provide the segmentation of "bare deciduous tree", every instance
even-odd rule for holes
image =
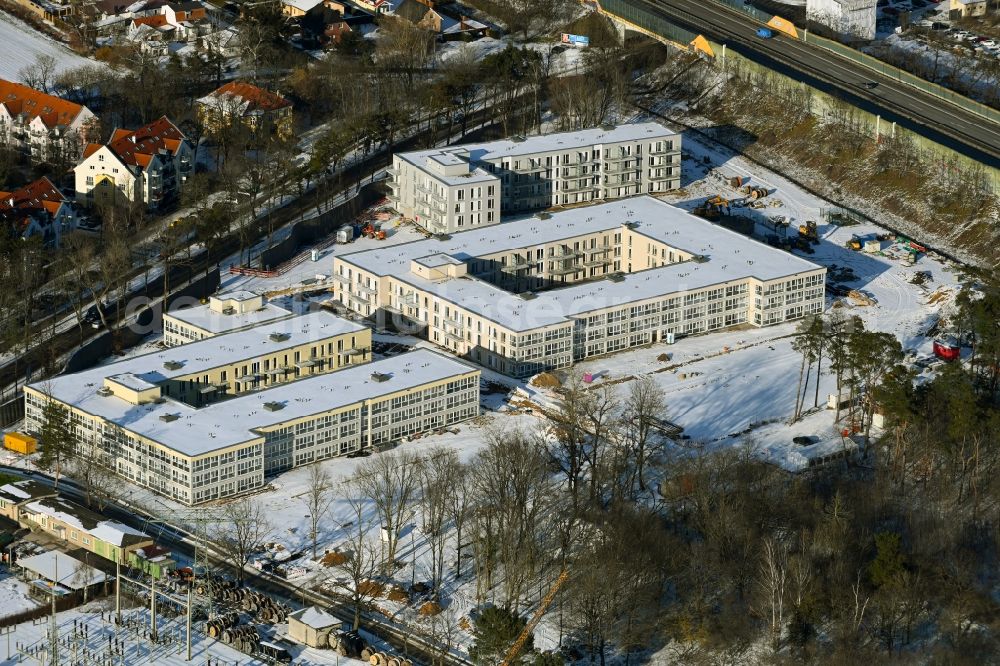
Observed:
[[[332,485],[329,473],[319,462],[309,467],[306,491],[301,499],[309,512],[310,528],[310,535],[313,559],[317,558],[317,547],[319,527],[322,520],[328,512],[334,499],[332,495]]]
[[[245,574],[245,568],[254,552],[261,547],[272,531],[272,527],[263,508],[253,499],[244,497],[225,504],[221,511],[226,522],[220,524],[216,532],[214,540],[226,558],[234,564],[237,570],[238,581],[242,582]]]
[[[354,479],[362,495],[373,503],[385,533],[386,548],[385,557],[382,563],[383,569],[388,572],[393,571],[400,530],[408,516],[418,488],[421,461],[415,454],[407,452],[386,452],[369,458],[357,468]]]

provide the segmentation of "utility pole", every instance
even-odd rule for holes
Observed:
[[[50,662],[52,666],[58,666],[59,662],[58,651],[58,634],[57,627],[56,606],[55,587],[56,583],[59,579],[58,574],[58,554],[54,559],[54,573],[52,585],[50,588],[51,612],[50,619],[50,634],[49,638],[50,646]]]
[[[186,660],[191,662],[192,656],[192,596],[193,578],[192,583],[188,586],[187,595],[186,636]]]
[[[121,579],[120,562],[116,559],[116,575],[115,598],[116,623],[119,627],[122,623],[121,612]]]
[[[151,576],[150,581],[150,622],[151,640],[154,644],[157,640],[156,602],[156,595],[155,584],[156,580],[155,576]]]

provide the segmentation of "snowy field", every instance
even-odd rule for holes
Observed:
[[[74,53],[66,47],[36,30],[16,17],[0,11],[0,43],[2,47],[3,56],[0,60],[0,78],[17,81],[21,70],[25,67],[33,64],[38,55],[47,55],[55,58],[58,72],[77,67],[94,63],[90,60]]]
[[[16,614],[36,608],[39,604],[28,597],[28,585],[7,571],[5,566],[0,572],[0,618]]]

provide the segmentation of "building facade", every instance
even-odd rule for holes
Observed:
[[[75,207],[48,178],[44,177],[24,187],[12,192],[0,192],[0,219],[11,234],[23,238],[39,236],[47,246],[58,246],[62,235],[77,228],[79,220]]]
[[[807,0],[806,10],[808,19],[826,25],[840,34],[867,40],[874,39],[876,34],[877,0]]]
[[[208,303],[163,314],[164,345],[171,347],[212,337],[216,335],[244,330],[257,326],[291,318],[294,314],[289,310],[265,301],[261,295],[246,291],[237,291],[210,296]]]
[[[566,367],[579,360],[648,344],[740,325],[767,326],[823,311],[825,268],[713,224],[651,197],[638,198],[571,210],[459,234],[334,257],[335,299],[363,316],[392,321],[421,331],[429,340],[451,352],[508,375],[526,377],[543,370]]]
[[[0,143],[29,154],[33,162],[39,162],[64,160],[71,163],[77,160],[87,142],[97,139],[99,129],[97,117],[86,107],[39,91],[18,83],[0,79]]]
[[[184,183],[193,172],[194,146],[178,128],[164,116],[136,130],[115,130],[108,144],[89,144],[83,154],[83,159],[74,169],[77,201],[85,206],[110,205],[123,202],[140,203],[151,209],[163,208],[176,200]]]
[[[277,93],[240,81],[231,81],[196,101],[199,120],[208,133],[216,132],[225,127],[239,122],[251,133],[261,132],[274,133],[283,138],[290,138],[294,135],[292,103]]]
[[[262,487],[267,476],[316,461],[382,445],[475,417],[479,412],[479,369],[428,350],[416,350],[402,355],[329,374],[319,375],[211,404],[199,409],[176,399],[151,394],[102,391],[90,378],[91,371],[25,387],[26,423],[29,428],[41,428],[43,409],[48,401],[56,401],[69,411],[77,441],[94,441],[114,463],[114,471],[131,482],[189,505],[235,495]],[[97,370],[108,375],[120,374],[114,364]]]
[[[552,207],[611,200],[642,194],[661,193],[680,187],[681,159],[681,136],[653,122],[605,129],[599,128],[518,139],[395,154],[389,171],[390,199],[398,211],[433,233],[452,233],[499,223],[501,215],[522,213]]]

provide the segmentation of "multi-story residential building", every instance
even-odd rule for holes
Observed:
[[[396,357],[284,384],[198,408],[168,395],[150,380],[158,368],[144,377],[148,384],[129,390],[105,390],[110,385],[121,384],[122,364],[134,376],[133,364],[127,361],[25,387],[27,428],[40,429],[45,403],[55,400],[69,411],[75,432],[80,439],[92,438],[115,463],[115,471],[130,481],[189,505],[229,496],[262,487],[266,477],[297,466],[397,441],[407,436],[440,428],[479,415],[479,369],[429,350],[416,350]],[[206,341],[177,348],[185,353]]]
[[[278,94],[242,81],[231,81],[196,101],[199,119],[207,132],[212,133],[226,126],[241,123],[249,132],[259,132],[275,133],[283,138],[290,138],[294,132],[291,102]]]
[[[154,540],[149,536],[124,524],[109,519],[61,497],[48,497],[29,502],[19,507],[18,520],[22,525],[34,527],[63,541],[73,547],[82,548],[108,560],[124,564],[128,563],[129,555],[140,549],[153,546]]]
[[[63,233],[76,229],[79,220],[75,207],[48,178],[44,177],[20,189],[10,192],[0,192],[0,220],[10,233],[24,238],[40,236],[47,245],[57,246]]]
[[[738,325],[768,326],[823,311],[825,268],[718,226],[654,198],[647,196],[555,213],[452,235],[334,257],[335,298],[365,317],[394,318],[399,324],[421,328],[431,341],[457,354],[509,375],[524,377],[546,369],[565,367],[578,360],[642,345]]]
[[[85,149],[83,159],[74,169],[77,201],[86,206],[101,204],[109,205],[119,201],[140,202],[151,208],[163,207],[176,199],[183,183],[192,172],[194,157],[194,146],[167,117],[162,117],[135,130],[116,129],[107,144],[90,143]]]
[[[88,108],[42,92],[18,83],[0,79],[0,143],[28,153],[34,162],[65,160],[72,162],[79,158],[85,145],[99,136],[98,119]]]
[[[390,199],[399,212],[434,233],[451,233],[499,223],[501,214],[519,213],[552,207],[616,199],[641,194],[665,192],[680,187],[681,157],[681,136],[655,123],[642,123],[515,139],[396,154],[389,172]]]
[[[317,311],[297,317],[205,339],[165,350],[142,355],[114,364],[114,373],[103,366],[74,374],[71,384],[77,384],[79,391],[116,395],[139,403],[155,397],[170,398],[197,407],[229,397],[289,382],[300,378],[332,372],[351,365],[365,363],[370,359],[371,331],[366,327],[324,311]],[[77,433],[82,440],[92,439],[94,433]]]
[[[294,315],[291,311],[272,303],[265,302],[263,296],[247,291],[235,291],[211,296],[208,303],[163,314],[164,345],[170,347],[193,342],[225,333],[230,333],[289,318]]]

